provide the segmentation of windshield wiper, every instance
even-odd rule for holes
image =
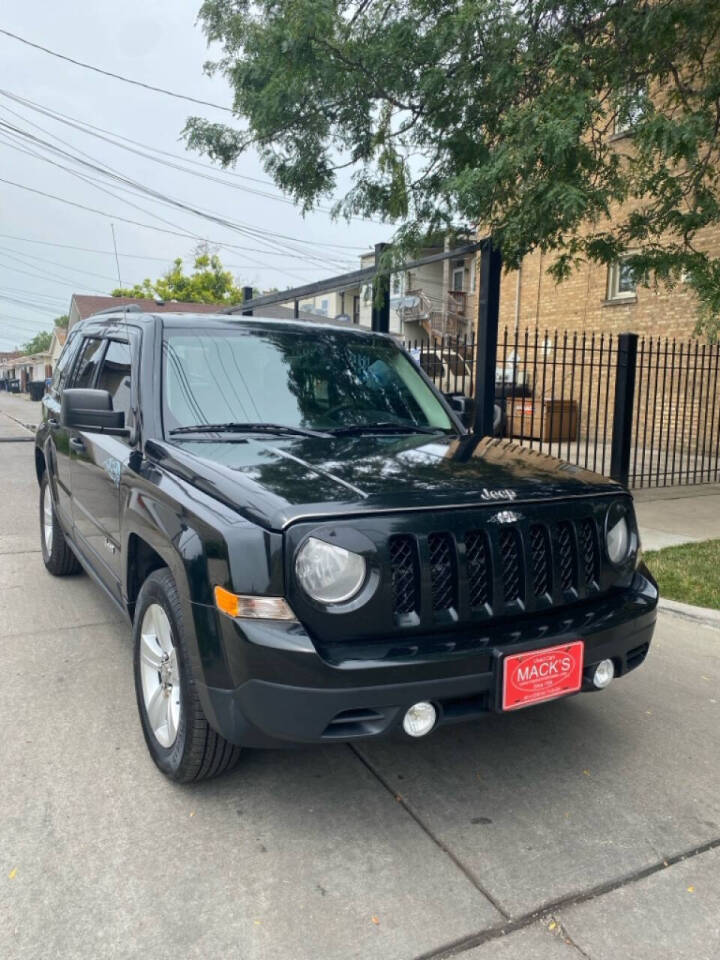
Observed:
[[[428,434],[447,433],[443,428],[424,426],[413,424],[403,424],[391,422],[377,422],[379,423],[351,424],[334,428],[328,428],[327,432],[335,436],[376,433],[421,434]]]
[[[168,431],[171,436],[183,434],[198,433],[261,433],[281,435],[297,435],[311,437],[328,437],[327,433],[304,428],[272,423],[254,422],[243,423],[239,422],[227,422],[229,423],[199,424],[175,428]]]

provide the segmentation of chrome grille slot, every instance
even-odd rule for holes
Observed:
[[[577,583],[575,547],[572,528],[570,522],[564,521],[557,525],[558,563],[560,585],[563,591],[567,592],[575,588]]]
[[[512,529],[505,529],[501,531],[499,539],[500,559],[502,576],[504,603],[511,603],[522,599],[522,576],[521,561],[518,532]]]
[[[469,531],[465,537],[465,548],[466,566],[471,607],[478,608],[491,603],[491,584],[488,539],[483,531]]]
[[[546,527],[540,524],[536,524],[530,527],[529,538],[532,585],[534,597],[541,597],[550,593],[552,588],[551,563],[551,553],[548,532]]]
[[[597,531],[594,521],[590,518],[581,521],[578,528],[580,549],[584,575],[585,585],[597,585],[599,570]]]
[[[392,576],[392,585],[394,601],[394,610],[397,615],[404,615],[415,612],[418,608],[418,570],[417,545],[414,538],[408,535],[398,535],[390,538],[390,557]]]
[[[453,539],[448,533],[433,533],[428,536],[428,546],[430,563],[432,598],[433,611],[447,610],[455,605],[456,587],[455,564],[456,553]]]

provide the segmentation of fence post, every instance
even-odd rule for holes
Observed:
[[[247,302],[253,299],[253,290],[252,286],[243,286],[243,302]],[[241,315],[248,316],[253,316],[253,309],[248,310],[243,310]]]
[[[619,334],[616,370],[616,382],[614,404],[610,474],[612,478],[627,487],[629,483],[629,474],[632,433],[632,421],[636,376],[638,335],[633,333]]]
[[[502,261],[501,252],[493,247],[489,238],[482,242],[478,297],[478,323],[475,362],[475,405],[473,431],[476,435],[493,437],[494,431],[495,377],[498,334],[500,285]]]
[[[390,316],[390,275],[376,273],[373,283],[373,293],[371,323],[371,330],[379,332],[388,333]],[[375,265],[378,265],[383,252],[388,245],[384,243],[377,243],[375,247]]]

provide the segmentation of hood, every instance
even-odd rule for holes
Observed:
[[[346,438],[297,438],[267,439],[234,437],[230,440],[147,442],[145,452],[166,469],[177,474],[266,528],[283,529],[295,520],[329,516],[523,502],[621,492],[623,487],[611,480],[508,440],[450,436],[413,435],[409,436],[369,436]]]

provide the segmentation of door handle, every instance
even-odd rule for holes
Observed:
[[[85,445],[82,439],[76,437],[72,437],[69,442],[70,447],[74,450],[81,452],[85,452]]]

